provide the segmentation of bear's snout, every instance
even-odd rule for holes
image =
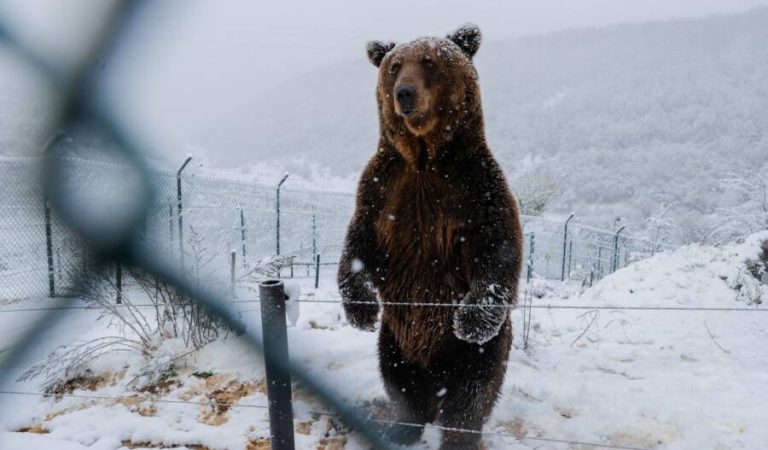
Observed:
[[[405,116],[407,116],[413,113],[417,95],[417,91],[415,87],[411,85],[400,85],[395,90],[395,97],[399,105],[400,112]]]

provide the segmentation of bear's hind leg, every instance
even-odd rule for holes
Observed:
[[[415,443],[421,436],[424,429],[424,424],[436,420],[438,398],[434,387],[434,383],[427,370],[419,365],[404,358],[393,333],[386,324],[382,324],[379,336],[379,353],[380,369],[386,391],[390,399],[392,407],[395,413],[395,421],[404,425],[395,424],[388,428],[386,434],[389,440],[395,443],[405,445]]]
[[[511,328],[508,320],[498,336],[482,346],[461,342],[455,352],[450,352],[447,359],[442,362],[446,375],[445,396],[440,406],[439,418],[442,426],[467,431],[458,431],[444,430],[441,450],[473,450],[482,448],[482,428],[485,421],[491,413],[494,405],[500,393],[506,370],[506,365],[511,344]]]

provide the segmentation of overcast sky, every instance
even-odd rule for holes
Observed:
[[[186,132],[230,107],[299,74],[341,61],[365,58],[364,45],[370,39],[408,40],[421,35],[442,35],[468,20],[479,24],[487,42],[566,29],[622,23],[697,17],[740,12],[757,6],[768,5],[768,0],[497,0],[478,1],[458,0],[315,1],[279,0],[268,3],[250,0],[164,0],[153,2],[136,20],[130,38],[117,58],[105,70],[111,92],[116,95],[126,116],[139,118],[135,125],[149,130],[149,136],[182,145]],[[12,19],[18,32],[49,56],[64,60],[77,52],[108,2],[104,0],[0,0],[0,12]]]
[[[219,77],[223,71],[236,72],[239,66],[259,63],[259,78],[253,80],[254,89],[267,88],[291,75],[342,60],[364,57],[364,43],[372,39],[408,40],[421,35],[443,35],[466,21],[479,24],[487,40],[499,40],[565,29],[628,22],[638,22],[738,12],[757,6],[768,4],[768,0],[493,0],[478,1],[458,0],[315,1],[281,0],[266,6],[251,0],[165,0],[163,6],[144,16],[141,25],[150,47],[162,53],[167,66],[198,67],[200,77]],[[160,43],[155,41],[154,32],[159,30]]]

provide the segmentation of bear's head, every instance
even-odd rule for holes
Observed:
[[[435,144],[449,140],[465,126],[477,126],[472,119],[481,120],[481,106],[477,75],[472,60],[481,43],[480,29],[476,25],[466,24],[445,38],[420,38],[408,43],[397,45],[391,42],[372,41],[367,44],[368,59],[379,69],[377,95],[382,131],[394,142],[419,138]]]

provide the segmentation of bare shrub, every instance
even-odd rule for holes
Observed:
[[[116,267],[112,265],[89,271],[93,274],[82,282],[77,293],[87,305],[100,311],[99,319],[108,320],[108,328],[116,330],[117,334],[61,346],[56,349],[44,360],[28,369],[18,380],[23,381],[42,376],[45,393],[54,393],[71,380],[89,375],[91,361],[110,353],[130,351],[138,353],[145,357],[145,366],[139,373],[144,379],[152,381],[153,374],[164,373],[174,362],[166,355],[162,358],[152,358],[165,340],[181,339],[187,353],[201,348],[229,331],[219,319],[209,314],[205,309],[179,290],[153,274],[134,268],[126,269],[123,288],[134,287],[138,289],[126,289],[119,305],[116,300],[117,286],[115,275]],[[134,293],[140,293],[138,301],[134,301]]]

